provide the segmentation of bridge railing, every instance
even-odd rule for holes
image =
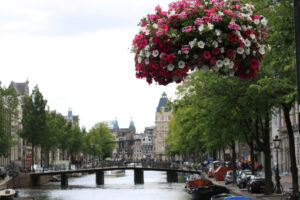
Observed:
[[[104,161],[97,163],[93,168],[101,167],[99,168],[106,167],[130,167],[139,168],[137,167],[146,168],[163,168],[167,169],[172,168],[174,169],[176,167],[172,167],[172,165],[170,162],[158,161],[160,162],[142,161],[135,162],[117,161]]]

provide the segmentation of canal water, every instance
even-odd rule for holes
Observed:
[[[135,186],[134,181],[133,170],[126,170],[126,175],[122,177],[105,177],[103,186],[97,186],[95,182],[95,174],[82,175],[82,177],[74,178],[69,178],[69,187],[64,189],[60,187],[60,182],[46,184],[37,188],[19,189],[19,197],[16,199],[23,200],[191,200],[190,196],[185,191],[185,183],[167,183],[166,178],[166,173],[150,171],[144,171],[144,184]]]

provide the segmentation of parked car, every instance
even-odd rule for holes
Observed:
[[[252,175],[254,176],[250,176],[250,180],[247,183],[247,191],[252,193],[257,192],[264,192],[265,182],[265,177],[261,176],[256,176]]]
[[[245,188],[247,186],[247,182],[251,175],[253,175],[251,171],[249,170],[243,170],[239,171],[236,182],[238,187],[241,188]]]
[[[0,167],[0,178],[4,179],[7,175],[6,172],[5,168],[4,167]]]
[[[225,178],[225,183],[226,185],[233,182],[233,171],[227,171]],[[237,173],[236,171],[236,175],[237,177]]]

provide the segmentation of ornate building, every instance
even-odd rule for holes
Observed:
[[[165,153],[166,144],[165,142],[165,138],[167,137],[169,125],[172,115],[171,109],[167,108],[166,108],[168,101],[167,95],[164,91],[161,98],[160,98],[158,106],[156,110],[155,117],[155,128],[154,150],[154,154],[155,158],[160,160],[164,160],[168,159],[168,158]]]
[[[19,103],[17,108],[18,114],[18,115],[14,117],[10,116],[9,121],[9,128],[15,144],[11,147],[11,151],[9,153],[8,157],[0,157],[0,165],[7,165],[11,163],[17,164],[19,166],[26,166],[26,165],[30,166],[31,160],[31,147],[26,144],[26,141],[21,138],[17,135],[17,131],[22,129],[21,121],[22,119],[22,108],[23,100],[25,96],[29,96],[29,82],[28,80],[25,82],[17,83],[13,81],[12,80],[8,88],[13,88],[14,92],[19,95],[18,98]]]
[[[117,144],[115,149],[113,152],[113,159],[117,160],[128,159],[132,159],[134,155],[134,151],[135,139],[136,131],[133,120],[131,119],[129,126],[129,128],[119,128],[118,123],[118,121],[116,120],[112,123],[112,127],[110,129],[116,139],[116,144]]]

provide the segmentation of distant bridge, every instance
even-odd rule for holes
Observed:
[[[167,182],[178,182],[178,172],[193,174],[201,174],[201,171],[197,170],[189,169],[177,169],[171,167],[171,163],[161,162],[146,162],[130,163],[126,164],[123,162],[103,162],[98,166],[94,168],[80,169],[74,170],[52,171],[40,172],[36,172],[30,173],[31,180],[34,185],[39,185],[39,178],[42,176],[48,176],[61,175],[61,186],[66,187],[68,184],[68,174],[79,173],[96,173],[96,185],[104,185],[104,171],[123,170],[134,170],[134,184],[144,184],[144,171],[167,171]]]

